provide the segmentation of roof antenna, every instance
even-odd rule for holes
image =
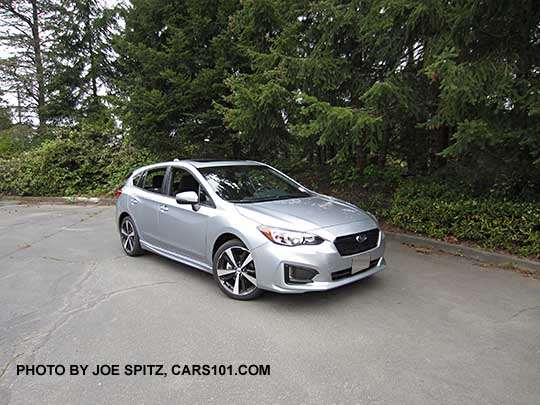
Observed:
[[[176,158],[172,161],[175,162],[179,162],[181,161],[177,158]]]

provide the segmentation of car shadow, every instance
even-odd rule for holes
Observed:
[[[334,305],[343,302],[351,301],[356,297],[364,294],[369,293],[384,287],[384,281],[379,274],[376,274],[341,287],[326,291],[316,292],[310,292],[299,294],[283,294],[267,291],[258,299],[258,301],[268,303],[275,307],[283,307],[290,311],[293,308],[301,309],[305,307],[313,308],[315,306],[319,306]]]
[[[269,291],[265,291],[262,295],[255,300],[248,302],[267,305],[277,308],[281,307],[290,311],[293,309],[312,308],[315,306],[333,305],[353,300],[358,296],[369,294],[384,287],[385,283],[384,278],[379,272],[369,277],[362,279],[350,284],[327,291],[317,292],[310,292],[298,294],[283,294]],[[163,268],[174,273],[182,271],[182,276],[193,278],[194,282],[207,283],[214,290],[216,294],[221,296],[227,300],[232,300],[221,292],[215,282],[211,274],[199,269],[150,252],[146,252],[144,257],[154,262]]]

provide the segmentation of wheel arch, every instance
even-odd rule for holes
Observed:
[[[220,246],[221,246],[225,243],[231,240],[236,239],[240,240],[245,246],[248,246],[242,237],[238,236],[238,235],[229,231],[230,232],[225,232],[220,235],[214,242],[212,247],[211,256],[212,260],[213,260],[216,253]]]
[[[128,211],[124,211],[119,215],[118,220],[118,228],[119,230],[123,219],[127,217],[129,217],[131,220],[137,231],[138,232],[139,232],[139,228],[137,223],[133,215],[131,215]]]
[[[127,211],[125,211],[121,213],[118,218],[118,226],[119,228],[121,224],[123,219],[126,217],[131,217]]]

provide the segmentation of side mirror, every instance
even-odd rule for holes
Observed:
[[[180,204],[189,204],[194,205],[199,203],[199,198],[197,193],[193,191],[187,191],[185,192],[177,193],[175,197],[177,203]]]

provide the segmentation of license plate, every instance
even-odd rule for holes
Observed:
[[[361,255],[353,258],[352,265],[352,269],[351,274],[353,275],[369,268],[371,259],[369,255]]]

